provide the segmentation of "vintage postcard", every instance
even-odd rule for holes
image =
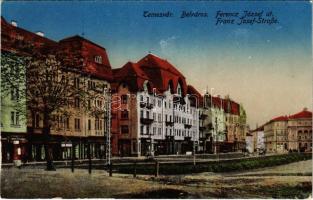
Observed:
[[[1,198],[52,198],[181,199],[255,199],[276,198],[281,199],[312,198],[312,2],[307,1],[78,1],[1,1]]]

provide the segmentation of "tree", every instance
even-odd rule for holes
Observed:
[[[79,99],[80,103],[86,112],[95,117],[100,117],[107,114],[108,105],[109,99],[105,99],[110,95],[102,95],[110,92],[103,87],[99,92],[99,88],[95,87],[90,91],[85,84],[79,84],[79,80],[82,76],[86,76],[82,71],[79,63],[81,59],[77,59],[79,62],[68,63],[68,57],[61,57],[60,54],[55,55],[47,53],[42,53],[34,50],[32,54],[22,55],[14,53],[2,53],[1,80],[1,87],[2,91],[9,92],[12,88],[16,88],[24,101],[17,102],[16,107],[25,116],[30,116],[28,122],[31,122],[32,130],[35,126],[35,118],[36,114],[41,114],[43,123],[42,132],[44,138],[45,156],[47,163],[47,170],[55,170],[53,162],[53,151],[50,143],[51,139],[51,127],[57,122],[55,115],[61,115],[70,116],[72,113],[70,107],[74,104],[76,99]],[[90,102],[94,102],[93,106]]]
[[[34,129],[34,116],[39,112],[43,117],[43,123],[42,132],[44,136],[45,148],[45,157],[47,161],[47,170],[54,170],[52,150],[50,143],[51,128],[53,121],[53,113],[60,112],[67,113],[66,106],[72,101],[73,97],[80,94],[80,91],[75,88],[71,82],[71,76],[74,76],[70,72],[65,70],[55,56],[51,55],[34,54],[30,56],[23,56],[12,53],[6,53],[4,59],[2,59],[1,76],[1,87],[3,91],[9,91],[7,90],[17,89],[21,99],[25,99],[25,101],[16,104],[16,109],[19,110],[24,107],[20,105],[26,103],[27,111],[30,112],[25,114],[26,110],[20,111],[24,116],[31,115],[32,127]],[[24,88],[19,86],[24,85]]]

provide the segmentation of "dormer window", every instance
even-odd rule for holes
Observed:
[[[182,96],[182,89],[180,84],[178,84],[177,87],[177,94],[180,96]]]
[[[95,62],[99,64],[102,64],[102,56],[95,56]]]

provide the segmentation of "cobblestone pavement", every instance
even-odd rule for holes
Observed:
[[[13,168],[1,170],[1,197],[8,198],[51,198],[55,197],[70,198],[166,198],[293,198],[297,197],[302,198],[308,197],[312,192],[312,160],[309,160],[285,165],[243,172],[223,173],[219,174],[213,173],[205,173],[174,176],[162,176],[156,177],[140,175],[135,178],[131,175],[117,174],[113,174],[113,177],[109,177],[106,171],[94,170],[90,175],[87,170],[78,169],[73,173],[68,169],[59,169],[56,171],[48,172],[42,169],[19,169]]]

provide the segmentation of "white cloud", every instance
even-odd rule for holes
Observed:
[[[161,39],[159,43],[160,47],[162,52],[166,51],[168,48],[177,38],[176,36],[172,36],[170,37],[165,39]]]

